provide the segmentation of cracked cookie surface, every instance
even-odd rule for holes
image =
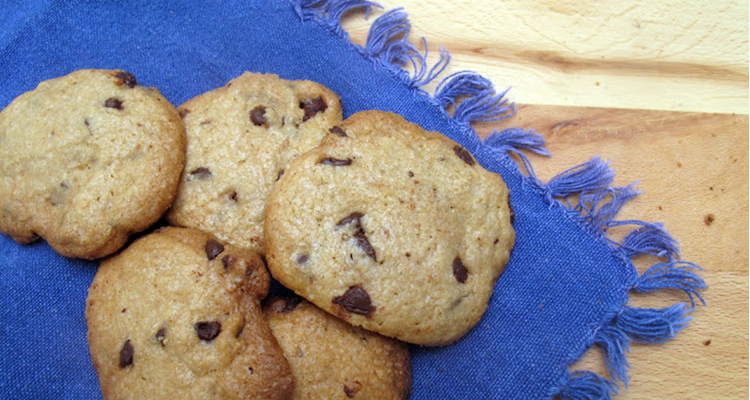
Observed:
[[[174,198],[185,158],[185,131],[176,109],[156,89],[140,86],[133,74],[119,70],[79,70],[65,76],[40,83],[36,89],[21,95],[0,113],[0,230],[22,244],[42,237],[59,253],[65,256],[91,259],[103,257],[116,251],[124,244],[131,233],[145,229],[159,219]]]
[[[269,276],[258,254],[223,243],[204,233],[193,229],[168,227],[156,231],[137,240],[120,253],[103,261],[90,287],[86,305],[88,339],[92,361],[99,377],[103,396],[107,399],[286,399],[291,393],[294,384],[289,365],[263,317],[260,302],[269,291]]]
[[[444,345],[457,340],[476,324],[484,313],[495,283],[504,268],[515,240],[508,200],[508,190],[501,177],[482,168],[468,151],[440,134],[426,131],[395,114],[378,111],[365,111],[353,115],[330,133],[319,146],[294,161],[272,191],[266,207],[266,254],[271,274],[283,284],[319,307],[355,325],[411,343],[427,345]]]
[[[186,126],[188,140],[186,165],[174,204],[168,214],[169,221],[175,225],[198,228],[234,245],[262,253],[264,249],[263,225],[265,200],[273,185],[285,172],[292,159],[317,145],[332,127],[340,123],[342,118],[341,104],[337,95],[322,85],[309,81],[292,81],[282,79],[275,75],[246,72],[226,85],[191,99],[178,108]]]

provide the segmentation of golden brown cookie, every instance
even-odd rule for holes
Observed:
[[[329,314],[298,297],[290,298],[272,298],[263,306],[264,314],[290,365],[296,382],[293,400],[344,400],[352,398],[362,400],[391,400],[408,399],[411,387],[411,375],[409,351],[406,344],[351,325]]]
[[[265,200],[271,188],[285,171],[292,159],[317,145],[330,129],[341,122],[342,112],[339,97],[324,86],[310,81],[289,81],[270,74],[259,74],[246,72],[223,87],[210,91],[188,101],[178,108],[188,131],[187,164],[182,176],[177,197],[168,215],[169,221],[175,225],[198,228],[234,245],[263,253],[263,223]]]
[[[106,399],[285,399],[292,393],[293,383],[289,365],[263,317],[260,301],[268,292],[269,276],[259,255],[221,243],[205,233],[192,229],[168,227],[157,231],[139,239],[120,253],[103,261],[89,290],[86,306],[86,317],[91,357],[99,378],[103,395]]]
[[[414,344],[445,345],[460,338],[479,321],[486,308],[495,283],[504,268],[515,240],[515,233],[511,225],[507,188],[500,176],[485,170],[467,150],[438,133],[426,131],[395,114],[377,111],[355,113],[323,140],[320,146],[296,159],[272,191],[266,207],[266,254],[271,274],[283,284],[319,307],[355,325]]]
[[[174,107],[156,89],[140,86],[132,74],[119,70],[79,70],[68,75],[40,83],[36,89],[21,95],[0,113],[0,230],[18,242],[27,243],[41,236],[59,253],[66,256],[93,259],[113,253],[123,245],[131,233],[143,230],[159,219],[174,198],[185,157],[185,129]]]

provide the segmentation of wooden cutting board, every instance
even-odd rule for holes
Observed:
[[[544,136],[552,157],[529,156],[541,181],[597,155],[610,160],[617,173],[616,184],[624,185],[636,181],[643,193],[624,207],[617,219],[637,219],[662,223],[680,243],[682,259],[702,265],[709,289],[703,293],[709,306],[696,309],[693,322],[674,340],[662,345],[633,345],[629,356],[631,383],[618,399],[748,399],[748,234],[748,2],[737,1],[691,2],[602,1],[596,2],[531,0],[480,1],[392,0],[380,2],[386,10],[402,6],[412,19],[411,40],[421,48],[420,37],[428,38],[433,63],[442,44],[453,56],[446,73],[468,69],[480,72],[501,88],[513,83],[512,97],[519,105],[517,115],[505,121],[475,125],[481,137],[509,125],[533,129]],[[630,304],[641,307],[664,307],[686,299],[681,292],[665,292],[632,296]],[[349,14],[343,23],[355,43],[364,44],[370,22],[357,12]],[[599,351],[589,351],[572,369],[588,369],[607,376]],[[656,261],[643,257],[634,261],[642,272]]]

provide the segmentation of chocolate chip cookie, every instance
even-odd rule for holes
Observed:
[[[508,189],[499,175],[486,171],[467,150],[438,133],[426,131],[395,114],[378,111],[365,111],[353,115],[329,133],[320,146],[295,159],[269,195],[266,211],[266,254],[271,274],[283,284],[319,307],[355,325],[415,344],[444,345],[457,340],[479,321],[486,308],[496,280],[503,270],[515,241],[508,201]]]
[[[59,253],[65,256],[92,259],[113,253],[123,245],[131,233],[143,230],[159,219],[173,200],[184,164],[186,140],[184,127],[175,108],[156,89],[140,86],[133,74],[120,70],[79,70],[65,76],[40,83],[36,89],[19,96],[0,113],[0,230],[22,244],[42,237]]]
[[[292,159],[317,145],[330,129],[341,122],[342,112],[339,97],[324,86],[310,81],[291,81],[282,79],[275,75],[247,72],[222,87],[196,97],[181,105],[179,109],[186,126],[188,141],[186,166],[181,179],[177,197],[168,215],[169,221],[175,225],[198,228],[234,245],[263,253],[264,247],[263,221],[265,200],[272,186],[285,172]]]
[[[269,276],[259,256],[253,252],[236,248],[194,229],[167,227],[142,237],[118,254],[103,261],[90,287],[86,305],[86,317],[91,358],[99,377],[103,396],[107,399],[283,399],[292,394],[293,382],[289,366],[263,317],[260,302],[269,290]]]
[[[273,298],[264,305],[264,314],[290,365],[296,382],[293,399],[300,400],[369,399],[396,400],[409,398],[411,384],[411,376],[409,352],[406,344],[351,325],[329,314],[298,297],[288,298]]]

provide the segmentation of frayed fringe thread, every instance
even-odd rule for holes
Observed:
[[[691,310],[695,307],[695,297],[705,306],[706,302],[698,291],[708,289],[705,281],[692,270],[704,271],[702,268],[693,263],[681,261],[654,265],[646,271],[645,271],[637,281],[633,288],[636,292],[651,292],[664,289],[675,289],[684,291],[690,299],[692,307]]]
[[[642,343],[663,343],[673,338],[687,325],[691,318],[688,314],[695,309],[695,297],[705,305],[705,301],[698,291],[708,288],[702,278],[692,271],[703,269],[692,263],[678,261],[654,265],[639,277],[632,289],[639,292],[651,292],[663,289],[676,289],[684,291],[690,297],[691,307],[681,303],[662,309],[642,309],[625,306],[618,314],[611,323],[598,330],[594,336],[593,344],[599,346],[611,377],[615,381],[621,381],[627,389],[629,365],[626,358],[631,340]]]
[[[556,394],[561,400],[611,400],[613,394],[618,394],[616,386],[612,381],[603,378],[590,371],[577,371],[566,375],[564,384],[561,389],[552,394],[553,397]]]
[[[689,315],[695,308],[696,298],[705,306],[705,302],[699,291],[707,288],[706,282],[695,272],[703,269],[692,263],[679,261],[680,254],[677,241],[668,234],[661,223],[650,223],[638,220],[615,220],[616,216],[625,204],[640,194],[633,183],[624,187],[612,187],[615,175],[609,163],[596,157],[584,163],[569,169],[555,176],[545,185],[538,180],[527,160],[521,160],[529,174],[528,180],[532,181],[551,207],[562,206],[573,220],[588,231],[603,240],[626,257],[631,258],[644,254],[664,259],[668,262],[653,265],[632,283],[631,291],[650,292],[666,289],[682,290],[690,298],[690,305],[679,303],[663,309],[639,308],[623,306],[610,322],[599,328],[593,335],[592,344],[599,346],[612,381],[600,377],[588,371],[573,373],[570,382],[557,395],[564,399],[609,399],[617,382],[622,382],[627,389],[629,364],[627,358],[631,341],[642,343],[663,343],[674,338],[693,318]],[[606,236],[607,229],[622,226],[634,226],[620,243]]]
[[[453,107],[453,116],[448,115],[448,119],[467,130],[472,122],[485,121],[496,121],[512,116],[516,110],[515,104],[509,101],[506,96],[510,88],[498,93],[491,81],[474,72],[466,71],[457,72],[446,77],[439,83],[433,96],[423,90],[422,87],[434,81],[446,68],[450,61],[450,54],[441,47],[439,60],[431,67],[427,61],[429,50],[426,40],[422,38],[425,52],[421,52],[408,40],[411,27],[407,13],[399,8],[387,11],[372,23],[364,47],[352,45],[352,47],[397,77],[409,87],[421,92],[428,101],[438,105],[447,113],[449,107]],[[348,35],[341,26],[340,20],[346,12],[359,8],[364,9],[366,19],[375,7],[382,8],[378,3],[362,0],[292,0],[294,9],[303,21],[312,20],[326,27],[347,41]]]
[[[631,341],[646,343],[662,343],[674,337],[692,319],[688,314],[695,309],[695,298],[705,305],[699,291],[707,288],[706,283],[693,271],[702,269],[697,265],[679,260],[678,244],[660,224],[634,220],[616,221],[615,217],[626,203],[640,194],[634,183],[624,187],[611,187],[615,175],[609,164],[597,157],[554,176],[546,185],[539,181],[528,158],[521,150],[548,156],[543,137],[530,130],[511,128],[499,132],[494,131],[480,144],[470,124],[479,121],[495,121],[512,116],[517,108],[505,98],[509,88],[498,94],[489,80],[472,71],[460,71],[446,77],[437,85],[433,97],[420,88],[434,80],[446,69],[451,56],[441,47],[439,61],[430,68],[427,62],[427,42],[423,39],[425,50],[422,54],[408,40],[411,27],[406,13],[401,9],[394,9],[383,14],[372,23],[364,48],[352,45],[355,49],[392,73],[408,86],[422,93],[428,101],[443,109],[447,118],[468,134],[467,140],[476,146],[471,151],[488,152],[500,161],[516,155],[527,172],[523,182],[531,182],[552,208],[560,205],[573,220],[627,258],[645,254],[666,259],[667,263],[654,265],[633,282],[631,290],[645,292],[667,289],[682,290],[689,296],[691,307],[681,303],[662,309],[645,309],[623,306],[610,321],[592,332],[592,344],[601,348],[609,373],[614,381],[603,378],[590,371],[566,372],[560,386],[552,389],[549,397],[558,396],[563,400],[609,400],[617,391],[616,380],[628,384],[628,365],[626,356]],[[348,34],[341,28],[340,20],[347,11],[363,7],[366,18],[378,4],[362,0],[292,0],[296,11],[302,20],[314,20],[348,41]],[[626,225],[636,226],[620,243],[606,237],[606,229]],[[446,114],[453,107],[453,116]],[[411,65],[411,72],[403,67]]]
[[[608,228],[626,225],[640,225],[640,227],[631,231],[618,245],[628,258],[632,258],[642,254],[647,254],[656,257],[663,257],[672,262],[680,259],[680,252],[678,246],[678,242],[669,235],[661,223],[647,223],[642,221],[632,220],[624,221],[610,221],[607,225]]]

